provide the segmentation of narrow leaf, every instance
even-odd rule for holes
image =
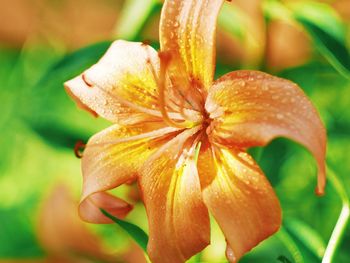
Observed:
[[[302,254],[299,248],[293,239],[285,229],[284,227],[281,227],[279,231],[276,233],[276,237],[282,242],[291,254],[295,263],[303,263],[305,262]]]
[[[239,37],[237,38],[242,39],[245,33],[247,33],[247,30],[245,30],[245,26],[247,23],[246,19],[249,19],[246,15],[235,6],[233,5],[223,5],[222,9],[218,18],[218,24],[226,31],[234,36]]]
[[[147,250],[148,236],[141,228],[136,225],[133,224],[119,219],[109,214],[109,213],[102,209],[100,209],[103,214],[117,224],[128,233],[141,248],[147,253]]]
[[[346,28],[340,17],[331,5],[325,3],[321,3],[318,1],[303,1],[301,2],[295,1],[285,4],[292,12],[294,17],[298,18],[302,18],[323,29],[333,37],[341,41],[345,41]]]
[[[315,42],[316,46],[319,51],[337,71],[345,77],[350,79],[350,55],[345,45],[345,42],[343,42],[333,36],[328,32],[309,21],[304,18],[298,17],[297,20],[301,23],[311,36]]]
[[[275,0],[266,0],[263,6],[265,15],[268,20],[275,19],[286,21],[290,23],[294,20],[302,25],[313,40],[316,48],[321,55],[342,75],[347,78],[350,78],[350,55],[346,45],[346,28],[344,24],[333,8],[330,5],[313,1],[303,1],[301,2],[293,1],[283,4],[279,1]]]
[[[326,247],[324,242],[317,232],[309,226],[301,221],[299,220],[289,218],[285,220],[284,225],[288,230],[290,232],[307,248],[315,255],[320,259],[321,259],[325,251],[325,247]]]
[[[40,86],[44,84],[48,81],[52,81],[52,79],[62,78],[63,81],[73,77],[77,74],[82,72],[82,71],[98,61],[98,60],[106,51],[112,42],[110,41],[101,42],[87,46],[64,56],[64,57],[57,61],[49,68],[36,85],[36,86]]]
[[[344,24],[333,8],[329,5],[312,1],[304,3],[295,3],[290,6],[294,17],[306,30],[312,38],[318,50],[338,72],[350,79],[350,55],[346,45],[346,29]]]
[[[288,258],[282,255],[278,257],[277,260],[283,263],[292,263]]]
[[[25,111],[21,113],[23,119],[33,130],[39,134],[41,138],[56,146],[72,148],[77,140],[85,140],[98,129],[95,127],[100,125],[95,122],[92,124],[90,115],[82,115],[77,111],[76,106],[66,93],[63,87],[63,83],[67,80],[81,73],[88,67],[97,62],[110,45],[112,41],[105,41],[85,47],[64,56],[51,62],[46,71],[41,76],[40,74],[32,87],[28,88],[29,92],[26,101],[30,102]],[[71,119],[75,119],[74,123]],[[102,120],[97,122],[102,123]]]
[[[118,22],[115,30],[116,37],[119,38],[129,40],[135,40],[141,31],[146,22],[156,8],[160,4],[160,0],[150,0],[146,1],[134,0],[127,0],[125,2],[121,17]]]
[[[263,1],[263,9],[264,15],[267,20],[267,21],[274,20],[281,20],[286,21],[291,20],[292,16],[290,10],[279,1],[275,0],[267,0]]]

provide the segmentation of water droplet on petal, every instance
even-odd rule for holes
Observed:
[[[281,120],[282,119],[284,118],[283,114],[279,113],[277,114],[276,115],[277,119]]]
[[[265,83],[263,83],[262,86],[262,90],[265,91],[269,90],[269,88],[267,84]]]

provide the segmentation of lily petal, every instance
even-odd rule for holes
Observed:
[[[203,148],[199,155],[198,164],[198,168],[203,194],[204,201],[210,212],[215,218],[223,232],[227,240],[229,247],[227,251],[227,255],[230,262],[235,262],[260,242],[276,232],[280,226],[281,222],[281,210],[279,202],[271,186],[262,172],[250,156],[243,151],[236,149],[228,149],[220,148],[208,145]]]
[[[149,236],[148,253],[152,262],[157,263],[161,263],[165,262],[170,263],[184,262],[189,258],[200,251],[208,245],[210,237],[210,229],[208,213],[207,209],[203,203],[198,175],[196,167],[195,154],[195,144],[191,146],[193,140],[188,140],[198,129],[194,128],[185,131],[169,142],[160,149],[145,163],[140,180],[149,224]],[[183,149],[184,144],[189,144],[189,150]]]
[[[195,84],[207,91],[212,84],[215,68],[215,42],[216,22],[219,11],[224,0],[205,0],[201,1],[185,0],[171,1],[173,0],[166,0],[162,10],[160,25],[160,42],[162,51],[170,53],[174,65],[170,69],[170,75],[174,75],[178,82],[177,85],[186,85],[186,87]],[[178,78],[184,78],[181,80]]]
[[[179,129],[164,126],[162,122],[148,122],[126,127],[115,125],[93,136],[89,141],[83,154],[82,162],[83,180],[83,190],[81,202],[79,210],[81,216],[85,221],[97,223],[113,223],[100,212],[99,208],[103,208],[116,217],[123,217],[133,208],[125,202],[104,192],[136,179],[139,167],[144,163],[149,156],[174,135],[171,135]]]
[[[136,43],[119,40],[117,40],[111,46],[99,62],[83,73],[75,78],[65,83],[65,87],[67,91],[77,102],[79,106],[103,117],[110,121],[122,124],[136,123],[155,116],[161,117],[161,113],[157,110],[158,106],[157,98],[158,94],[157,84],[159,72],[159,60],[157,52],[151,47],[142,43]]]
[[[206,109],[210,115],[214,120],[210,128],[211,139],[222,144],[233,145],[240,147],[262,146],[267,144],[273,139],[280,136],[286,137],[296,141],[307,148],[314,156],[317,162],[319,171],[318,178],[317,193],[323,194],[325,185],[325,164],[326,142],[326,132],[321,120],[316,110],[304,93],[297,85],[287,80],[275,77],[268,74],[256,71],[237,71],[228,74],[219,79],[213,86],[208,96],[206,103]]]

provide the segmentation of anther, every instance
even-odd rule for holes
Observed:
[[[74,147],[74,153],[77,158],[82,158],[83,156],[83,152],[86,146],[86,145],[83,141],[79,140],[80,141],[77,141]]]
[[[151,43],[151,41],[147,39],[145,40],[143,40],[141,44],[143,46],[149,46]]]
[[[93,88],[93,84],[89,82],[86,78],[85,74],[82,74],[82,79],[87,86],[91,88],[92,86]]]

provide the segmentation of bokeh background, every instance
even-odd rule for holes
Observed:
[[[132,238],[118,225],[99,226],[82,223],[76,215],[82,180],[79,160],[74,156],[73,149],[77,140],[85,140],[110,124],[101,119],[97,119],[78,109],[65,92],[62,83],[96,62],[115,38],[136,41],[150,41],[154,47],[158,47],[158,24],[162,2],[153,0],[0,0],[0,237],[0,262],[125,262],[134,263],[145,262],[141,250],[133,243]],[[350,163],[350,1],[346,0],[310,1],[298,0],[234,0],[225,4],[218,20],[217,49],[217,77],[236,69],[258,69],[289,79],[299,84],[319,110],[328,132],[328,148],[327,159],[329,180],[324,198],[315,196],[316,166],[310,154],[300,146],[285,139],[277,139],[264,148],[250,150],[262,167],[280,198],[284,214],[283,226],[277,234],[265,241],[243,258],[241,262],[321,262],[326,249],[331,253],[332,263],[350,263],[350,226],[349,222]],[[218,227],[212,222],[212,244],[199,255],[192,258],[189,262],[225,262],[225,241]],[[135,204],[135,210],[125,219],[147,231],[147,219],[135,185],[121,187],[115,193]],[[332,234],[336,245],[330,248],[329,243]]]

